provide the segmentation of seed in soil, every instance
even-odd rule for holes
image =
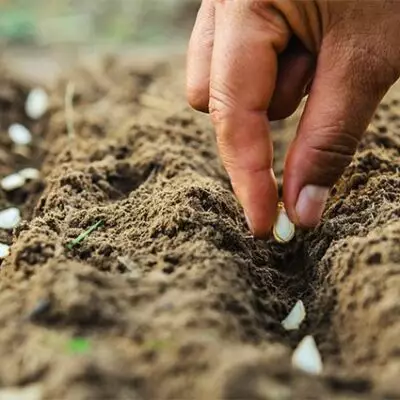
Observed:
[[[322,360],[314,339],[312,335],[306,335],[302,340],[294,351],[292,357],[292,366],[305,372],[313,375],[317,375],[321,374],[323,369]]]
[[[10,230],[16,227],[20,223],[21,219],[20,211],[19,209],[15,207],[11,207],[2,211],[0,211],[0,228]]]
[[[278,205],[278,212],[276,220],[273,229],[273,234],[275,239],[280,243],[286,243],[292,240],[294,236],[295,232],[295,226],[290,220],[288,216],[284,207],[283,203],[279,202]]]
[[[80,243],[89,235],[95,230],[102,225],[104,221],[102,220],[100,220],[94,224],[89,228],[81,234],[75,239],[71,241],[71,242],[67,244],[67,248],[71,250],[74,247]]]
[[[12,174],[7,176],[2,179],[0,183],[1,187],[4,191],[13,191],[22,187],[25,183],[25,178],[19,173],[14,173]]]
[[[25,110],[27,115],[32,119],[36,120],[42,117],[46,112],[48,108],[49,100],[46,91],[41,88],[34,88],[29,94],[25,104]]]
[[[1,243],[0,244],[0,259],[2,259],[6,257],[10,254],[10,247],[8,245]]]
[[[304,305],[302,301],[298,300],[286,318],[282,321],[282,325],[286,331],[294,330],[297,330],[306,316],[306,313]]]
[[[27,180],[36,180],[40,178],[40,171],[34,168],[26,168],[19,171],[19,174]]]
[[[16,123],[9,126],[8,133],[10,138],[15,144],[20,145],[27,145],[31,143],[32,139],[32,135],[30,131],[24,126]]]
[[[0,400],[39,400],[43,399],[42,388],[41,384],[33,384],[23,387],[12,387],[0,389]]]

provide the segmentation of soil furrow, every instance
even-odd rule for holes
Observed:
[[[0,386],[15,386],[39,382],[46,398],[74,399],[109,398],[175,399],[180,398],[300,399],[304,398],[363,399],[400,396],[399,371],[399,299],[400,127],[391,123],[400,116],[395,95],[383,103],[353,162],[333,191],[321,225],[314,231],[298,231],[292,243],[282,246],[271,240],[254,240],[249,234],[239,206],[217,157],[212,130],[206,118],[189,110],[182,95],[182,69],[156,66],[143,71],[122,67],[110,59],[96,72],[82,69],[61,80],[51,93],[51,103],[44,138],[46,157],[41,170],[47,184],[29,220],[16,229],[12,254],[0,267],[0,359]],[[324,376],[316,378],[291,369],[290,352],[305,334],[314,334],[324,361]],[[297,299],[302,298],[308,315],[299,332],[286,333],[280,323]],[[288,129],[274,133],[277,176],[281,182],[284,153],[292,134]],[[68,137],[64,101],[67,82],[74,82],[74,138]],[[71,250],[65,246],[100,219],[104,223]]]

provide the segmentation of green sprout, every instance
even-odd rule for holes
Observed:
[[[99,220],[99,221],[92,225],[92,226],[82,233],[75,239],[68,243],[66,247],[70,250],[74,247],[80,243],[95,230],[103,224],[104,222],[103,220]]]
[[[81,338],[77,337],[79,338],[74,338],[70,340],[68,344],[68,351],[74,354],[84,354],[90,351],[90,342],[83,338]]]

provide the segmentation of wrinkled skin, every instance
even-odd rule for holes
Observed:
[[[195,109],[210,113],[216,132],[220,154],[237,196],[242,205],[251,230],[255,236],[265,236],[270,230],[275,218],[278,196],[275,178],[272,169],[273,152],[269,129],[269,120],[282,119],[292,114],[305,94],[309,94],[296,136],[287,154],[284,176],[284,202],[290,218],[298,225],[313,227],[319,222],[329,190],[352,159],[358,143],[382,97],[400,75],[399,27],[400,23],[400,0],[327,0],[323,1],[259,0],[203,0],[191,38],[188,56],[187,94],[190,103]]]

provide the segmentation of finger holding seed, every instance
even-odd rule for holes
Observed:
[[[286,118],[293,113],[304,96],[308,96],[295,138],[288,151],[283,179],[283,198],[288,215],[298,226],[313,228],[319,224],[326,206],[330,191],[351,161],[360,140],[381,98],[400,76],[400,60],[398,46],[399,1],[345,1],[323,0],[310,1],[246,0],[241,1],[203,0],[189,47],[188,62],[188,98],[191,105],[201,111],[209,111],[215,128],[220,156],[231,180],[233,189],[244,210],[250,230],[255,237],[265,237],[273,224],[278,196],[273,168],[273,151],[270,133],[270,120]],[[292,236],[292,227],[285,221],[284,241]]]

